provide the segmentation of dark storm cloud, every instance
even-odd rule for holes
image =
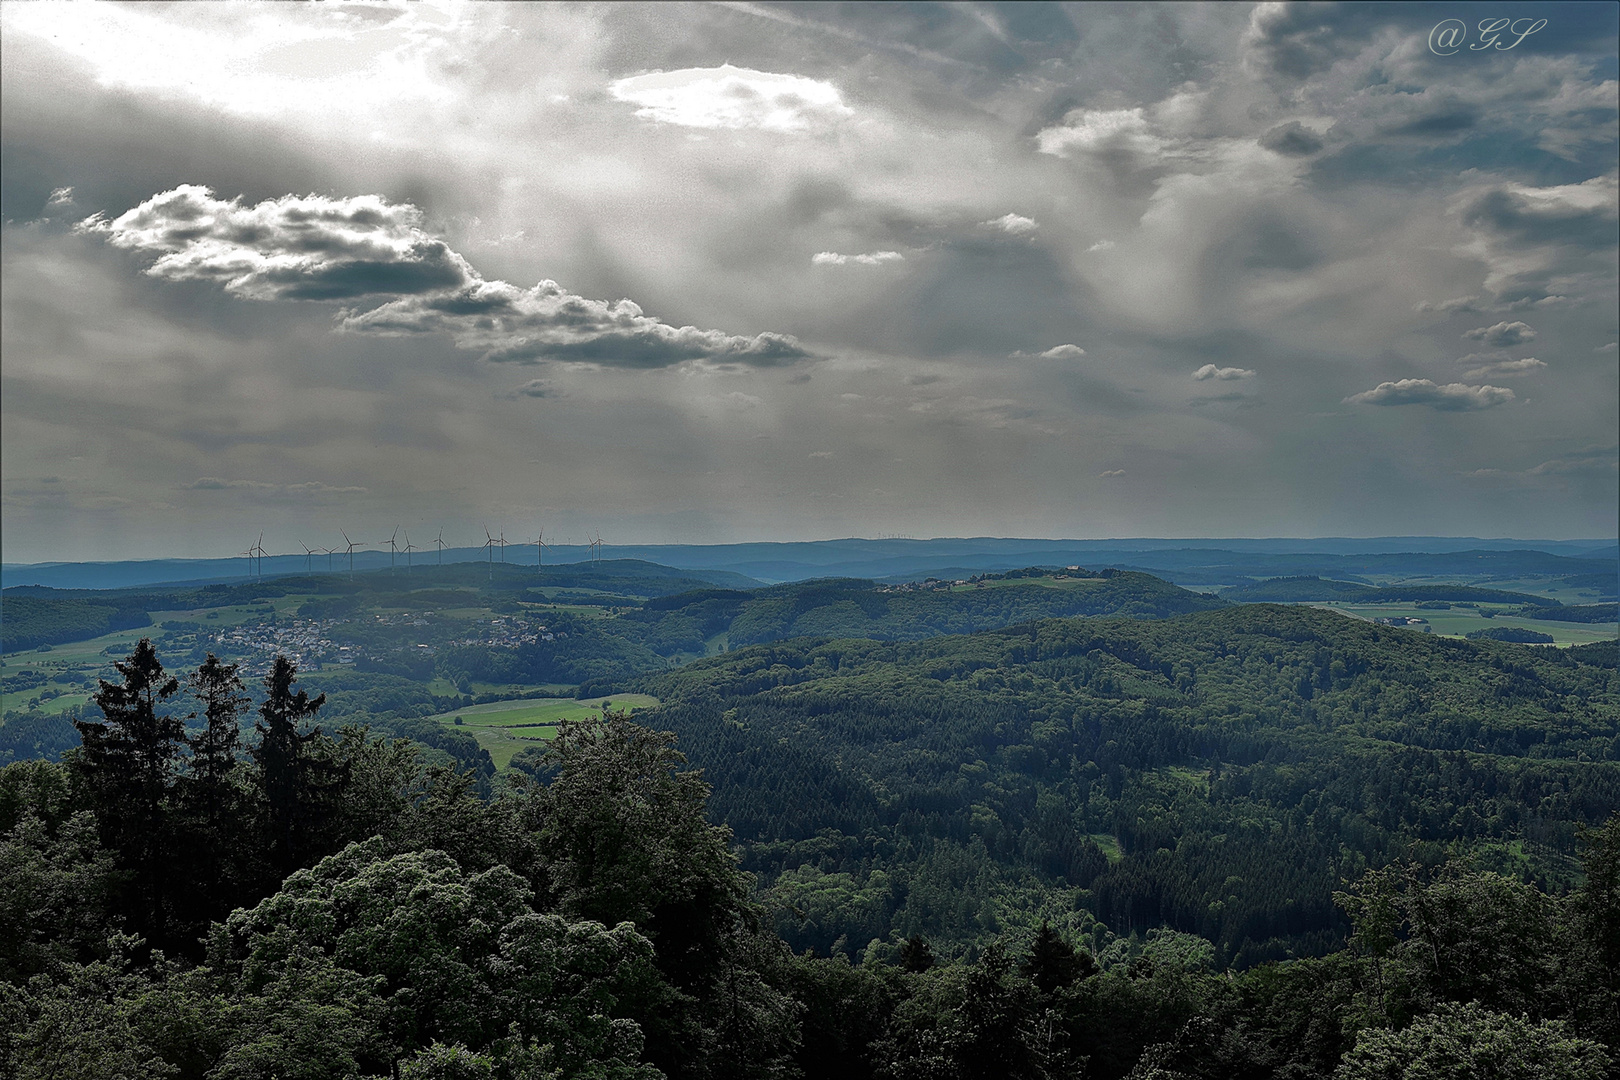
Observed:
[[[394,295],[379,307],[342,311],[337,326],[347,332],[392,335],[446,333],[459,348],[480,351],[485,359],[498,362],[571,361],[630,368],[661,368],[696,359],[774,367],[812,357],[790,336],[768,333],[747,337],[693,327],[673,327],[647,315],[630,299],[609,303],[574,295],[548,279],[525,291],[504,281],[487,281],[441,239],[423,232],[421,210],[371,195],[343,198],[286,196],[246,207],[240,199],[220,200],[205,186],[183,185],[153,197],[111,221],[98,214],[80,223],[81,232],[103,235],[112,246],[158,257],[146,274],[169,281],[209,281],[244,299],[341,301]]]
[[[629,299],[610,304],[573,295],[548,279],[525,291],[502,281],[480,281],[457,293],[402,298],[368,311],[344,313],[338,325],[345,331],[394,335],[437,332],[450,333],[459,348],[481,351],[485,359],[497,362],[573,361],[628,368],[659,368],[699,359],[774,367],[809,358],[812,354],[789,336],[766,332],[749,338],[689,326],[676,328],[646,315]]]
[[[1265,132],[1259,140],[1261,146],[1274,152],[1288,156],[1307,156],[1321,150],[1324,144],[1321,138],[1297,121],[1291,122],[1274,127]]]
[[[1356,5],[1342,5],[1330,3],[1269,3],[1257,5],[1253,10],[1245,39],[1250,61],[1255,67],[1269,74],[1292,80],[1306,79],[1330,67],[1340,58],[1353,54],[1364,42],[1372,20]]]
[[[1438,411],[1476,411],[1493,408],[1515,399],[1513,390],[1487,385],[1475,386],[1459,383],[1439,385],[1428,379],[1403,379],[1381,383],[1373,389],[1344,398],[1345,403],[1385,406],[1422,405]]]
[[[1426,138],[1450,136],[1466,132],[1474,128],[1481,118],[1482,114],[1479,108],[1470,104],[1459,103],[1444,106],[1408,119],[1394,123],[1385,129],[1387,134],[1398,136],[1412,136]]]
[[[1487,231],[1519,245],[1566,244],[1585,249],[1610,249],[1617,240],[1617,197],[1620,187],[1614,174],[1576,186],[1559,189],[1529,189],[1515,185],[1499,185],[1472,194],[1462,207],[1462,219],[1471,227]]]

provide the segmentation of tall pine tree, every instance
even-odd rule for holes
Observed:
[[[250,703],[236,665],[224,663],[210,653],[202,666],[188,676],[185,684],[202,710],[203,727],[185,738],[190,751],[188,770],[179,787],[185,839],[182,853],[191,887],[179,900],[183,915],[193,930],[200,930],[246,900],[243,860],[251,845],[243,830],[243,790],[238,781],[242,718]]]
[[[329,752],[329,744],[317,726],[305,732],[299,729],[326,702],[324,693],[312,699],[305,690],[295,690],[297,666],[284,655],[278,655],[264,681],[267,693],[255,726],[261,739],[248,752],[257,767],[257,781],[262,793],[272,869],[279,879],[322,855],[320,840],[344,771]]]
[[[93,700],[104,720],[74,720],[83,744],[73,761],[91,796],[104,844],[118,852],[120,866],[132,875],[125,913],[132,927],[157,945],[168,945],[169,865],[173,855],[173,794],[185,739],[185,719],[161,708],[179,689],[179,682],[164,671],[150,639],[142,638],[129,658],[115,665],[122,683],[101,680]]]

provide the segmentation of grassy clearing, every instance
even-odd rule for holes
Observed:
[[[1116,837],[1111,834],[1096,833],[1089,834],[1089,838],[1101,848],[1110,863],[1116,863],[1122,859],[1123,854]]]
[[[565,720],[577,720],[600,714],[605,705],[635,711],[659,704],[658,699],[642,694],[619,694],[590,699],[545,699],[499,702],[467,707],[431,718],[441,723],[454,724],[459,716],[461,730],[473,735],[483,749],[487,750],[498,769],[508,769],[513,756],[523,750],[549,741],[555,734],[557,724]]]
[[[1535,619],[1499,613],[1514,610],[1510,605],[1481,604],[1478,608],[1421,609],[1410,603],[1396,604],[1353,604],[1324,602],[1308,605],[1341,612],[1367,620],[1399,616],[1425,618],[1435,635],[1461,638],[1471,632],[1494,627],[1520,627],[1551,635],[1558,647],[1615,639],[1620,633],[1620,623],[1578,624]],[[1499,612],[1494,618],[1487,619],[1480,614],[1481,610]],[[1422,626],[1408,626],[1409,631],[1422,632]]]

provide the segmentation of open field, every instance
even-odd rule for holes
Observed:
[[[461,728],[475,737],[482,748],[488,751],[498,770],[507,768],[513,756],[522,750],[549,741],[555,733],[557,724],[565,720],[576,720],[599,714],[605,705],[634,711],[659,704],[658,699],[643,694],[619,694],[606,697],[580,700],[570,699],[539,699],[490,703],[462,708],[430,718],[443,724],[454,724],[457,718],[461,718]]]
[[[1381,604],[1353,604],[1334,602],[1314,602],[1308,606],[1331,610],[1367,620],[1401,616],[1425,619],[1435,635],[1460,638],[1471,632],[1494,627],[1521,627],[1550,635],[1559,647],[1615,639],[1620,633],[1620,624],[1612,623],[1585,624],[1556,622],[1503,614],[1488,619],[1479,614],[1481,610],[1503,612],[1515,610],[1509,605],[1480,604],[1478,608],[1422,609],[1411,603]],[[1405,627],[1415,632],[1424,632],[1422,625]]]

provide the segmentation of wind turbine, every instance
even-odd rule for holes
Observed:
[[[482,545],[489,550],[490,579],[493,581],[494,546],[498,542],[490,534],[486,526],[486,544]]]
[[[255,552],[254,546],[250,545],[242,554],[248,560],[247,569],[247,576],[252,579],[254,570],[253,560]]]
[[[592,562],[597,561],[599,549],[603,546],[604,542],[598,532],[593,539],[588,542],[591,549]]]
[[[300,542],[300,546],[304,547],[306,551],[306,573],[311,573],[311,562],[313,553],[317,550],[310,547]]]
[[[262,560],[266,553],[262,546],[262,540],[263,534],[261,530],[256,546],[256,551],[258,562],[258,577],[262,582]]]
[[[395,556],[397,548],[396,540],[399,534],[399,528],[397,525],[393,534],[387,542],[390,547],[390,568],[393,569],[395,564]]]
[[[537,548],[537,574],[543,565],[543,552],[546,546],[543,541],[543,530],[537,531],[537,538],[533,541]]]
[[[504,548],[508,543],[504,538],[504,529],[495,541],[500,546],[501,556],[501,560],[504,564]]]
[[[407,529],[405,532],[405,543],[404,550],[407,555],[408,572],[412,565],[411,552],[416,549],[410,543]]]
[[[436,544],[438,551],[438,563],[442,566],[442,551],[445,543],[442,540],[442,527],[434,542]]]
[[[347,537],[346,531],[340,530],[347,544],[347,552],[349,563],[349,575],[351,582],[353,578],[353,552],[358,543],[353,541]]]

